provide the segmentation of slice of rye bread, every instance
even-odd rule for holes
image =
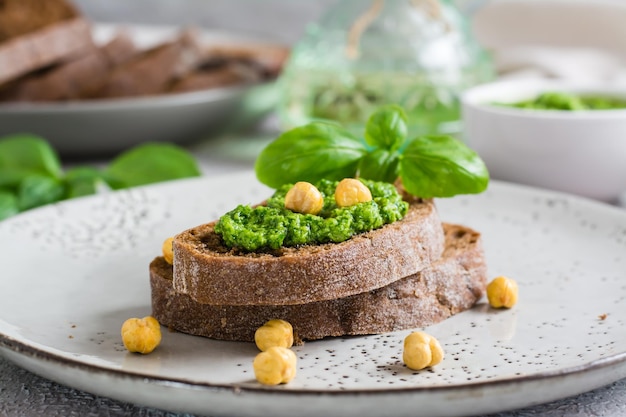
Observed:
[[[253,44],[249,45],[212,45],[204,48],[204,57],[201,63],[193,72],[173,83],[168,91],[175,93],[193,91],[256,83],[265,80],[275,79],[279,74],[288,55],[289,49],[283,46],[275,45]]]
[[[375,230],[356,235],[345,242],[282,248],[270,253],[245,253],[225,247],[220,236],[214,232],[215,222],[198,226],[176,235],[173,242],[174,260],[174,288],[179,292],[187,294],[198,303],[220,305],[252,305],[299,304],[340,298],[382,287],[425,268],[441,256],[444,246],[444,235],[439,216],[433,200],[411,199],[408,212],[404,218]]]
[[[206,54],[209,61],[218,60],[234,61],[252,63],[260,68],[267,78],[274,78],[278,76],[289,56],[290,48],[284,45],[266,44],[251,44],[247,45],[241,44],[217,44],[206,47]]]
[[[4,89],[0,90],[0,101],[50,101],[73,100],[90,96],[101,87],[109,72],[115,67],[135,56],[138,52],[129,34],[121,30],[108,42],[100,47],[93,46],[90,50],[85,51],[46,70],[23,77],[7,85]]]
[[[35,31],[9,40],[0,44],[0,85],[4,84],[27,74],[33,71],[42,69],[47,66],[52,65],[80,52],[93,47],[93,42],[90,23],[85,19],[79,17],[47,26]]]
[[[261,81],[262,77],[260,73],[249,66],[242,63],[231,62],[215,68],[199,68],[186,76],[174,82],[169,88],[169,92],[178,93],[216,88],[221,88],[236,85],[240,85],[252,84]]]
[[[121,97],[154,95],[166,92],[172,83],[193,71],[202,61],[204,53],[200,45],[199,33],[193,29],[182,30],[176,39],[166,42],[139,54],[127,62],[114,68],[106,78],[102,86],[93,94],[92,98],[117,98]]]
[[[2,0],[0,3],[0,43],[8,40],[40,29],[51,24],[76,17],[80,14],[76,8],[70,3],[64,0]]]
[[[480,234],[472,229],[458,225],[444,224],[446,244],[445,250],[441,258],[423,270],[379,289],[338,299],[297,305],[257,305],[243,306],[199,304],[186,295],[176,292],[172,284],[173,273],[172,266],[161,257],[154,259],[150,265],[150,279],[152,295],[152,314],[161,324],[178,331],[195,335],[224,340],[239,341],[253,341],[256,329],[271,319],[282,319],[292,323],[297,340],[312,340],[332,336],[375,334],[392,331],[429,326],[472,307],[484,295],[487,278],[487,271]]]

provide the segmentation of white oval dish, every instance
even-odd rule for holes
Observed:
[[[43,137],[63,156],[98,157],[112,155],[139,144],[147,142],[168,142],[187,144],[214,137],[228,130],[249,126],[273,110],[277,97],[275,81],[270,80],[252,85],[232,86],[181,93],[163,94],[151,96],[58,102],[0,102],[0,136],[18,133],[32,133]],[[129,34],[139,49],[147,49],[174,37],[181,28],[171,26],[121,25],[98,23],[93,26],[94,41],[102,43],[111,38],[115,31],[122,29]],[[202,43],[208,46],[215,45],[269,45],[280,46],[243,35],[205,30],[200,33]]]
[[[484,160],[493,178],[575,194],[608,202],[614,202],[626,188],[626,109],[574,111],[528,110],[496,105],[493,103],[511,103],[532,98],[542,92],[554,91],[615,96],[626,99],[626,87],[609,84],[584,84],[542,79],[511,79],[482,85],[470,89],[463,94],[462,99],[464,139]]]
[[[255,382],[251,362],[258,351],[253,344],[217,341],[165,331],[161,347],[146,357],[125,352],[119,334],[122,322],[129,317],[140,317],[151,313],[147,263],[160,253],[162,241],[173,233],[215,218],[239,203],[259,202],[272,191],[258,184],[252,172],[229,176],[178,181],[70,201],[27,212],[0,223],[0,249],[4,268],[0,280],[0,352],[24,368],[67,385],[112,398],[175,411],[214,415],[265,416],[381,416],[459,416],[484,414],[541,403],[584,392],[626,377],[626,287],[622,281],[626,267],[626,211],[572,196],[495,182],[482,195],[457,197],[437,201],[442,220],[464,224],[483,232],[490,276],[507,275],[519,281],[520,301],[512,310],[492,310],[483,302],[469,311],[426,329],[440,340],[446,355],[442,363],[431,370],[412,372],[401,364],[402,341],[409,331],[362,337],[337,338],[307,343],[294,349],[298,357],[298,376],[288,385],[267,388]]]

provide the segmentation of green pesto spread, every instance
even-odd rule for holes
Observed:
[[[334,194],[338,181],[322,180],[315,185],[324,197],[324,205],[322,211],[316,215],[297,213],[284,208],[285,196],[293,184],[285,185],[278,189],[268,201],[266,206],[251,207],[246,205],[241,205],[221,217],[215,227],[215,232],[220,235],[226,246],[250,252],[273,250],[283,247],[290,247],[310,244],[335,243],[346,241],[356,234],[376,229],[401,219],[406,215],[409,205],[402,198],[393,184],[365,180],[361,180],[372,192],[372,201],[356,204],[352,206],[339,208],[335,203]]]
[[[559,92],[545,92],[532,99],[502,105],[519,108],[538,110],[563,110],[567,111],[590,110],[602,110],[621,109],[626,108],[626,100],[621,99],[614,97],[594,95],[581,95]]]

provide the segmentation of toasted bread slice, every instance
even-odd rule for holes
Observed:
[[[85,19],[79,17],[46,26],[40,29],[9,40],[0,44],[0,85],[16,79],[31,72],[59,62],[94,46],[92,36],[90,23]]]
[[[408,212],[403,219],[375,230],[357,235],[344,242],[283,248],[273,253],[243,253],[234,251],[224,246],[220,237],[214,231],[215,222],[198,226],[177,235],[173,241],[174,259],[174,273],[173,284],[176,291],[187,294],[198,303],[220,305],[261,305],[300,304],[345,297],[382,287],[425,268],[441,256],[444,245],[443,229],[434,202],[430,200],[414,199],[410,204]]]
[[[152,314],[162,324],[181,332],[218,339],[238,341],[253,341],[255,331],[268,320],[278,318],[292,323],[297,340],[310,340],[333,336],[374,334],[431,325],[472,307],[484,294],[486,282],[486,267],[480,234],[467,227],[445,224],[446,247],[442,257],[425,269],[379,289],[338,299],[297,305],[258,305],[242,306],[201,304],[184,294],[177,293],[172,284],[172,267],[161,257],[154,259],[150,265],[150,278],[152,294]]]
[[[262,81],[261,74],[248,66],[241,63],[231,62],[215,68],[208,68],[206,69],[200,68],[173,83],[169,89],[169,92],[176,93],[204,90],[206,89],[227,87],[235,85],[243,85],[256,83]]]
[[[77,17],[81,14],[70,2],[63,0],[3,0],[0,3],[0,42],[4,42],[10,39],[39,30],[47,26],[61,21]]]
[[[210,61],[221,59],[232,62],[232,61],[245,62],[258,66],[267,78],[274,78],[278,76],[289,56],[290,48],[282,45],[266,44],[234,45],[222,44],[209,46],[206,50],[207,55]]]
[[[176,39],[162,44],[143,52],[127,62],[114,68],[106,78],[102,86],[93,96],[97,98],[113,98],[135,96],[145,96],[159,94],[166,92],[172,83],[181,78],[186,76],[199,65],[203,57],[203,52],[200,47],[198,34],[195,30],[189,29],[181,32]]]
[[[0,101],[49,101],[72,100],[90,96],[99,89],[111,70],[139,52],[126,32],[120,31],[107,43],[100,47],[93,47],[44,71],[39,71],[28,76],[18,79],[0,91]]]

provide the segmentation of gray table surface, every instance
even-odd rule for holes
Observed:
[[[194,417],[189,414],[177,414],[161,410],[152,409],[97,396],[86,392],[69,388],[35,375],[0,358],[0,416],[7,417],[64,416],[151,417]],[[525,417],[529,416],[562,417],[603,416],[609,417],[626,416],[626,380],[622,380],[605,387],[577,396],[546,404],[510,412],[495,414],[490,417]]]
[[[119,0],[76,0],[77,4],[88,14],[101,21],[131,21],[143,23],[195,23],[208,27],[241,30],[253,33],[267,34],[291,44],[301,34],[306,23],[316,18],[333,0],[300,1],[282,0],[135,0],[131,2]],[[194,417],[188,414],[178,414],[117,401],[58,384],[27,371],[0,357],[0,417],[62,416],[107,416]],[[536,416],[553,417],[605,416],[610,417],[626,416],[626,379],[593,391],[554,402],[514,411],[496,414],[490,417]],[[251,159],[245,156],[253,155],[260,143],[240,138],[238,154],[232,152],[231,141],[216,140],[192,147],[202,166],[205,175],[246,170],[252,166]],[[247,9],[246,13],[240,13],[242,4]]]

